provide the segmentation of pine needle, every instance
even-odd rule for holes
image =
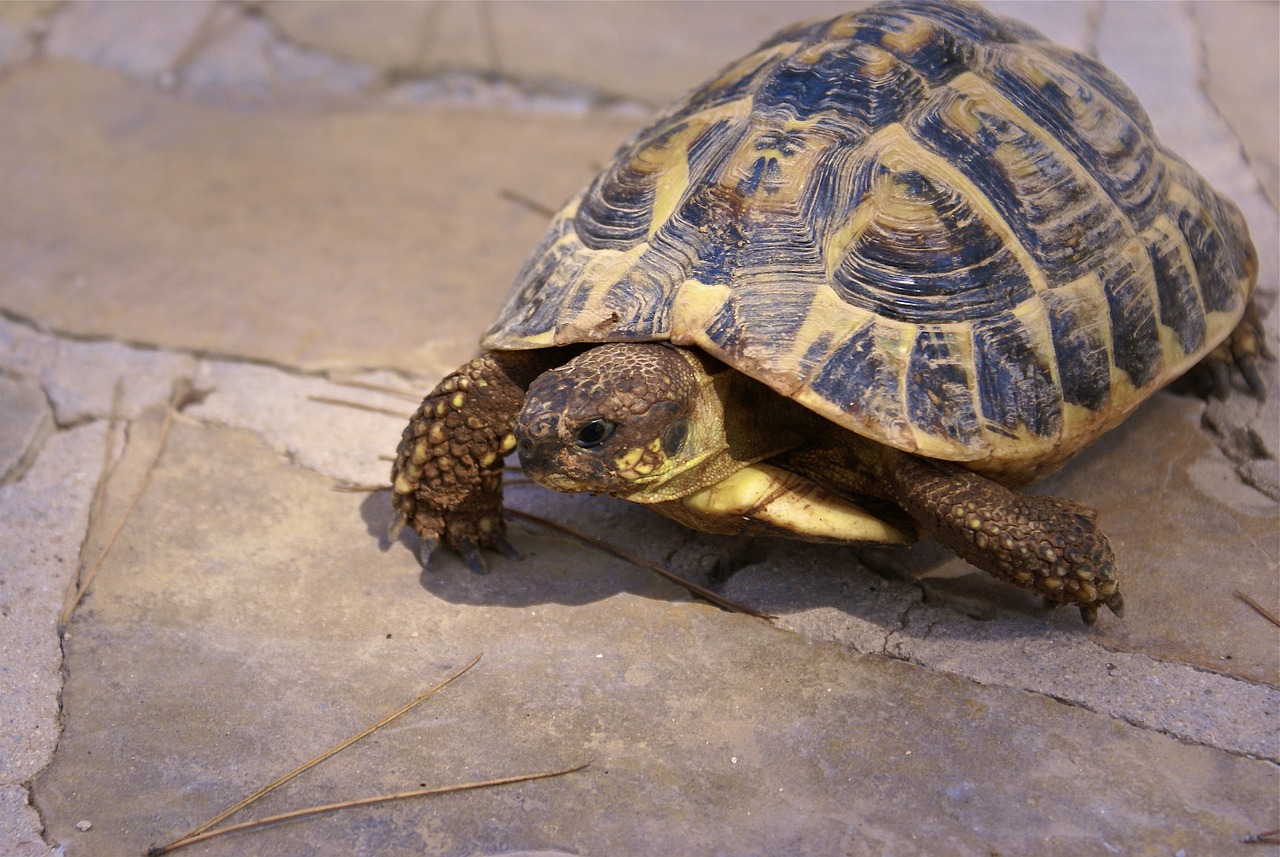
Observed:
[[[507,200],[521,205],[539,215],[549,218],[555,215],[555,210],[542,203],[520,193],[509,189],[501,189],[499,192],[500,197]]]
[[[354,379],[330,379],[330,382],[336,385],[382,393],[414,402],[420,402],[423,398],[423,394],[395,387]]]
[[[223,820],[260,799],[287,782],[343,750],[406,713],[468,671],[484,656],[479,654],[467,664],[410,702],[354,736],[342,742],[301,766],[277,779],[248,797],[168,845],[148,853],[162,854],[195,841],[206,831]]]
[[[193,844],[226,834],[307,816],[344,809],[421,797],[431,796],[562,776],[585,769],[591,763],[584,763],[576,766],[556,771],[519,775],[432,788],[428,788],[340,802],[300,809],[189,836],[168,845],[147,850],[148,857],[156,857]]]
[[[1234,593],[1236,597],[1243,601],[1257,612],[1276,626],[1280,627],[1280,620],[1272,613],[1254,599],[1239,590],[1235,590]]]
[[[407,418],[406,412],[399,410],[377,406],[325,396],[309,395],[308,399],[315,402],[392,416],[398,418]]]

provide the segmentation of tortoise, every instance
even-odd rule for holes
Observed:
[[[481,342],[483,353],[448,376],[427,396],[403,433],[392,473],[395,536],[406,522],[421,536],[423,565],[440,539],[483,572],[482,547],[518,556],[504,535],[501,467],[512,450],[533,480],[559,491],[603,493],[636,501],[700,530],[867,544],[909,543],[925,534],[1001,580],[1040,592],[1048,606],[1074,604],[1091,625],[1103,604],[1119,616],[1123,608],[1113,551],[1088,506],[1018,490],[1055,469],[1126,418],[1144,399],[1211,355],[1234,363],[1258,392],[1257,358],[1268,356],[1252,297],[1258,262],[1240,210],[1160,142],[1134,94],[1103,65],[977,6],[944,2],[888,2],[854,13],[785,29],[665,110],[621,146],[612,164],[556,215]]]

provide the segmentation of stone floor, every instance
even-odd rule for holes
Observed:
[[[1280,826],[1280,636],[1237,592],[1275,611],[1280,601],[1280,381],[1270,365],[1266,404],[1240,392],[1215,403],[1164,392],[1044,486],[1097,507],[1123,564],[1129,615],[1090,627],[989,581],[930,545],[858,560],[848,550],[698,537],[627,503],[555,495],[517,481],[509,502],[704,581],[726,560],[742,568],[718,587],[722,595],[778,617],[774,625],[710,607],[642,568],[536,523],[511,524],[524,561],[494,560],[483,578],[446,556],[422,574],[407,539],[387,545],[388,494],[335,492],[336,483],[382,484],[410,401],[350,381],[421,392],[468,355],[552,208],[585,183],[650,112],[787,22],[846,8],[828,3],[193,3],[7,2],[0,5],[0,293],[0,853],[130,855],[174,838],[407,701],[483,652],[473,670],[389,727],[277,791],[242,816],[389,792],[591,764],[567,777],[315,816],[191,847],[191,854],[1276,854],[1240,838]],[[1277,353],[1280,43],[1276,3],[992,3],[1114,67],[1145,102],[1164,140],[1243,206],[1261,253],[1260,300]],[[58,619],[74,578],[95,574],[66,627]],[[173,414],[165,409],[176,383],[203,392]]]

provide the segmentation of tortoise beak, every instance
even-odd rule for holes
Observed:
[[[537,483],[555,490],[566,492],[584,491],[583,487],[562,473],[557,454],[558,444],[555,439],[557,435],[554,425],[545,425],[541,419],[533,428],[528,429],[518,423],[515,428],[516,450],[522,470]]]
[[[561,492],[575,493],[588,490],[583,486],[556,469],[553,455],[545,454],[549,451],[532,444],[526,446],[518,443],[517,451],[521,466],[524,472],[537,483]]]

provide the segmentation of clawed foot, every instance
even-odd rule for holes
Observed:
[[[1255,303],[1251,301],[1247,306],[1243,316],[1232,334],[1205,357],[1199,365],[1207,381],[1208,394],[1215,398],[1226,398],[1233,387],[1232,378],[1234,372],[1244,380],[1252,395],[1259,399],[1266,399],[1266,386],[1259,368],[1260,361],[1272,361],[1276,359],[1267,345],[1261,317]]]
[[[453,509],[446,512],[425,508],[424,498],[418,498],[410,516],[404,517],[404,510],[398,509],[399,514],[390,527],[391,539],[395,539],[405,522],[420,536],[417,555],[423,570],[431,570],[431,563],[441,543],[457,552],[474,574],[486,574],[488,570],[484,555],[484,550],[493,550],[510,559],[522,559],[521,554],[507,538],[501,510],[501,485],[498,481],[496,491],[477,492]]]
[[[1054,497],[1021,494],[949,463],[895,454],[885,472],[902,505],[929,535],[975,566],[1010,584],[1040,592],[1049,607],[1076,605],[1085,623],[1094,624],[1103,605],[1120,617],[1124,609],[1112,547],[1097,525],[1095,511],[1078,503]]]
[[[1124,614],[1124,598],[1118,591],[1099,602],[1077,605],[1085,625],[1091,626],[1096,623],[1099,611],[1099,604],[1106,605],[1116,617],[1122,618]],[[1046,597],[1044,603],[1046,609],[1053,609],[1063,605],[1059,602]]]
[[[523,557],[502,532],[491,535],[488,544],[483,545],[475,539],[465,537],[450,539],[449,542],[474,574],[483,575],[489,573],[483,552],[483,548],[493,549],[507,558],[520,561]],[[438,537],[420,539],[417,554],[419,562],[424,570],[431,570],[431,562],[436,553],[440,541]]]
[[[425,570],[439,543],[457,551],[474,573],[487,573],[483,550],[488,548],[515,559],[520,555],[506,538],[502,507],[502,459],[515,448],[511,430],[530,380],[545,367],[546,355],[491,352],[476,358],[445,378],[425,399],[404,430],[391,473],[392,498],[397,517],[391,528],[392,539],[406,523],[420,536],[419,559]]]

